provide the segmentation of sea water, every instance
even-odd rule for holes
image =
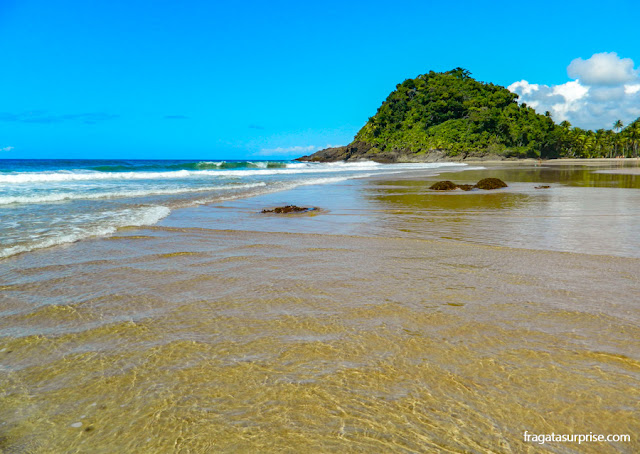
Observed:
[[[450,163],[401,164],[388,165],[371,162],[343,163],[306,163],[290,161],[178,160],[0,160],[0,258],[32,250],[80,240],[89,237],[110,235],[121,227],[151,225],[168,215],[173,209],[290,189],[302,185],[320,185],[345,180],[412,170],[451,168],[465,165]]]
[[[178,209],[157,223],[0,260],[0,453],[318,452],[639,453],[640,341],[640,247],[637,236],[640,180],[633,176],[597,174],[580,168],[562,170],[508,165],[451,173],[427,166],[411,179],[398,175],[296,187],[292,190],[239,198],[275,186],[393,171],[394,167],[363,163],[346,170],[274,176],[240,180],[235,184],[266,184],[238,192],[237,199]],[[524,434],[630,434],[628,442],[533,443]],[[437,192],[428,189],[438,179],[472,183],[489,176],[502,178],[510,187],[495,191]],[[261,208],[287,202],[319,208],[318,212],[291,216],[261,215]],[[114,202],[130,207],[155,205],[140,196],[83,200],[86,204]],[[182,193],[154,203],[169,210],[186,202]],[[42,209],[81,200],[42,203]],[[331,165],[308,166],[299,169],[332,169]],[[227,169],[232,172],[289,169]],[[192,193],[193,200],[207,200],[203,193]]]

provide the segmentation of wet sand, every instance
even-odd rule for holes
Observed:
[[[620,166],[624,167],[627,166],[631,167],[640,165],[640,158],[636,157],[637,158],[593,158],[589,159],[573,158],[552,159],[544,161],[544,165],[549,166],[568,165],[593,166],[597,167],[608,166]]]
[[[0,449],[8,452],[568,452],[637,452],[639,448],[640,341],[640,248],[633,240],[638,222],[638,176],[584,173],[579,169],[500,168],[420,178],[415,175],[313,187],[210,206],[178,210],[155,227],[122,230],[115,236],[16,256],[0,262]],[[510,187],[500,192],[435,194],[426,189],[436,178],[471,182],[479,176],[504,176]],[[526,443],[523,432],[631,434],[631,443]],[[279,217],[259,214],[261,208],[289,203],[324,208],[322,212]],[[551,184],[550,189],[534,189],[539,183]]]
[[[636,175],[640,175],[640,168],[622,168],[618,169],[610,169],[596,171],[599,173],[612,174],[623,174]]]

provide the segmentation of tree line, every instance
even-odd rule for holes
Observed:
[[[566,121],[556,124],[548,111],[542,116],[529,106],[517,103],[518,95],[498,85],[476,81],[466,69],[458,68],[443,73],[431,72],[403,82],[390,94],[375,114],[356,135],[355,140],[372,144],[375,150],[401,149],[418,154],[439,148],[452,157],[461,153],[472,154],[494,154],[512,157],[555,158],[564,157],[587,158],[604,157],[638,157],[640,141],[640,117],[625,127],[619,119],[612,125],[612,129],[587,130],[575,127]]]

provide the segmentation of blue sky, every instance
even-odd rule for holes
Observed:
[[[522,80],[548,87],[570,82],[567,67],[576,58],[588,59],[595,53],[616,52],[620,59],[632,59],[632,70],[640,63],[640,42],[637,31],[640,9],[636,1],[622,0],[604,5],[601,1],[559,2],[401,1],[243,2],[188,1],[0,0],[0,158],[154,158],[233,159],[299,156],[319,147],[347,144],[399,81],[422,73],[464,67],[478,79],[507,86]]]

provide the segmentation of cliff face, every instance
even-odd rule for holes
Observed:
[[[560,145],[556,132],[558,128],[549,116],[539,115],[532,109],[516,102],[517,96],[503,87],[474,80],[466,70],[459,68],[451,71],[440,73],[431,72],[397,85],[378,110],[359,131],[352,142],[346,146],[326,149],[298,159],[309,161],[330,161],[367,159],[379,162],[424,162],[535,157],[551,157]]]

